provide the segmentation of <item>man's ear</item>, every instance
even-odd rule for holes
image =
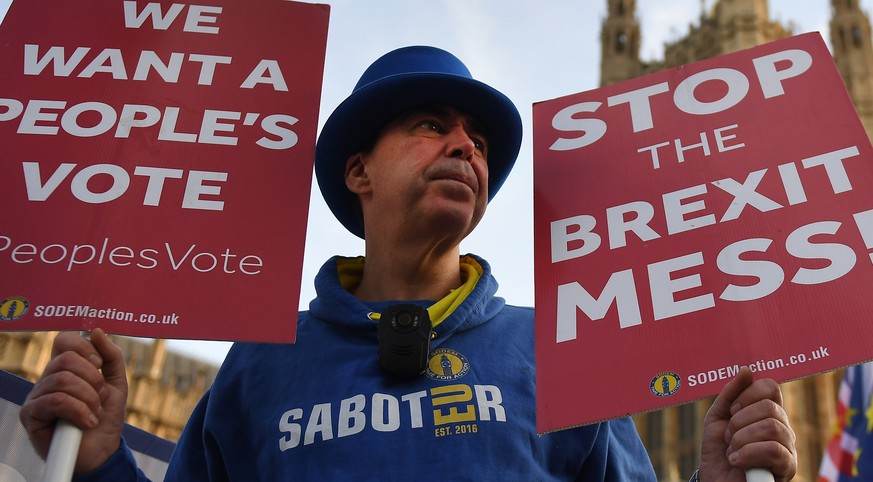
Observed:
[[[361,152],[351,155],[347,160],[345,168],[345,182],[348,189],[355,194],[361,194],[368,191],[370,185],[369,178],[363,160],[363,156]]]

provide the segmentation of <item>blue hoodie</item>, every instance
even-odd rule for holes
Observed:
[[[309,311],[300,313],[296,345],[235,343],[212,386],[196,407],[173,455],[166,480],[192,481],[207,480],[395,480],[632,481],[655,481],[654,471],[631,420],[624,418],[538,436],[535,425],[534,318],[532,309],[510,306],[494,294],[498,286],[485,260],[471,256],[482,273],[471,293],[435,329],[426,373],[412,380],[398,381],[385,376],[378,365],[376,322],[370,317],[392,303],[366,304],[353,297],[342,285],[335,257],[326,262],[315,279],[317,297],[311,302]],[[137,474],[127,451],[123,449],[92,476],[123,480]]]

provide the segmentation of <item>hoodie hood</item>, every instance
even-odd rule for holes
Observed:
[[[363,258],[345,258],[336,256],[329,259],[321,268],[315,279],[316,297],[310,304],[310,313],[326,323],[349,329],[358,329],[371,330],[375,336],[377,322],[371,319],[369,314],[374,311],[379,311],[392,304],[406,302],[423,302],[419,300],[394,300],[389,302],[365,303],[354,297],[341,282],[337,260],[363,264]],[[498,282],[492,277],[490,265],[483,259],[472,254],[463,256],[477,263],[481,268],[481,274],[475,286],[463,302],[452,311],[434,330],[436,338],[431,341],[431,348],[437,346],[453,333],[466,330],[488,321],[498,314],[505,304],[505,299],[494,296],[498,288]],[[437,300],[427,302],[426,308]]]

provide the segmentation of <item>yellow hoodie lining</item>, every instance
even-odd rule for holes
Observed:
[[[446,296],[427,308],[431,320],[434,327],[443,321],[462,303],[475,287],[483,271],[481,266],[472,256],[462,256],[459,261],[462,284],[457,288],[450,291]],[[337,259],[337,267],[340,284],[347,290],[351,292],[355,290],[360,283],[363,273],[365,258],[361,257]],[[371,314],[370,319],[378,320],[378,314]]]

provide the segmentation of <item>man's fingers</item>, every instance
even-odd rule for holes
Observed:
[[[788,448],[793,447],[795,440],[795,434],[791,429],[784,411],[781,407],[769,402],[775,408],[760,410],[746,418],[746,420],[735,425],[732,419],[731,424],[731,434],[728,441],[729,451],[737,451],[748,445],[767,440],[774,441]],[[768,401],[761,401],[759,405],[766,405]],[[768,412],[777,412],[773,415],[768,417]]]
[[[728,428],[729,434],[739,433],[742,429],[761,424],[764,429],[771,428],[771,423],[776,428],[780,426],[786,427],[790,426],[789,418],[784,408],[776,402],[770,399],[761,399],[749,405],[735,413],[730,420]]]
[[[770,441],[762,441],[749,444],[730,454],[730,459],[733,466],[744,468],[766,467],[777,479],[788,480],[796,473],[796,458],[786,446],[772,440]]]
[[[735,405],[740,395],[748,386],[752,384],[753,378],[751,370],[747,367],[742,367],[736,376],[728,383],[724,386],[716,398],[707,415],[707,418],[712,417],[719,419],[727,420],[731,417],[732,411],[731,407]]]
[[[90,345],[96,349],[96,354],[100,359],[102,364],[101,369],[106,382],[117,387],[126,386],[126,372],[124,359],[122,350],[110,340],[103,330],[98,328],[91,332],[91,341]]]
[[[65,332],[58,335],[55,340],[52,347],[52,359],[63,353],[68,352],[74,352],[79,354],[82,358],[87,360],[98,369],[102,367],[103,362],[102,358],[93,344],[86,338],[82,336],[77,332]]]
[[[88,429],[97,426],[102,409],[98,403],[96,411],[91,408],[90,404],[81,399],[61,391],[54,391],[31,399],[26,410],[22,409],[22,421],[25,425],[29,424],[36,429],[38,424],[53,425],[57,419],[66,419],[82,429]]]
[[[119,377],[124,378],[123,357],[119,348],[111,343],[103,331],[98,329],[94,333],[94,342],[76,333],[68,332],[58,335],[53,346],[54,357],[47,364],[44,374],[37,382],[29,394],[21,415],[22,423],[31,428],[42,430],[51,428],[57,419],[66,419],[82,429],[92,428],[98,424],[103,412],[102,403],[107,394],[105,373],[109,374],[115,383]],[[47,427],[38,427],[43,424]]]
[[[731,408],[731,415],[762,400],[769,400],[781,406],[783,402],[782,393],[778,384],[773,379],[760,379],[745,388],[737,397]]]
[[[51,361],[44,375],[34,386],[27,398],[32,402],[32,416],[49,423],[57,418],[64,418],[83,428],[93,427],[101,414],[101,399],[105,390],[103,376],[92,364],[73,352],[65,352]]]
[[[782,405],[782,396],[778,384],[768,378],[749,384],[736,398],[730,409],[732,414],[724,437],[729,446],[726,453],[733,467],[746,468],[765,467],[779,479],[789,479],[796,471],[795,434],[790,425],[789,418]]]
[[[92,471],[107,460],[117,449],[120,442],[127,392],[127,387],[123,355],[119,347],[113,344],[102,330],[96,329],[91,334],[91,340],[73,332],[63,333],[54,339],[52,359],[28,396],[20,411],[20,418],[37,453],[45,457],[51,444],[58,420],[65,420],[82,429],[82,440],[75,470],[81,473]]]

